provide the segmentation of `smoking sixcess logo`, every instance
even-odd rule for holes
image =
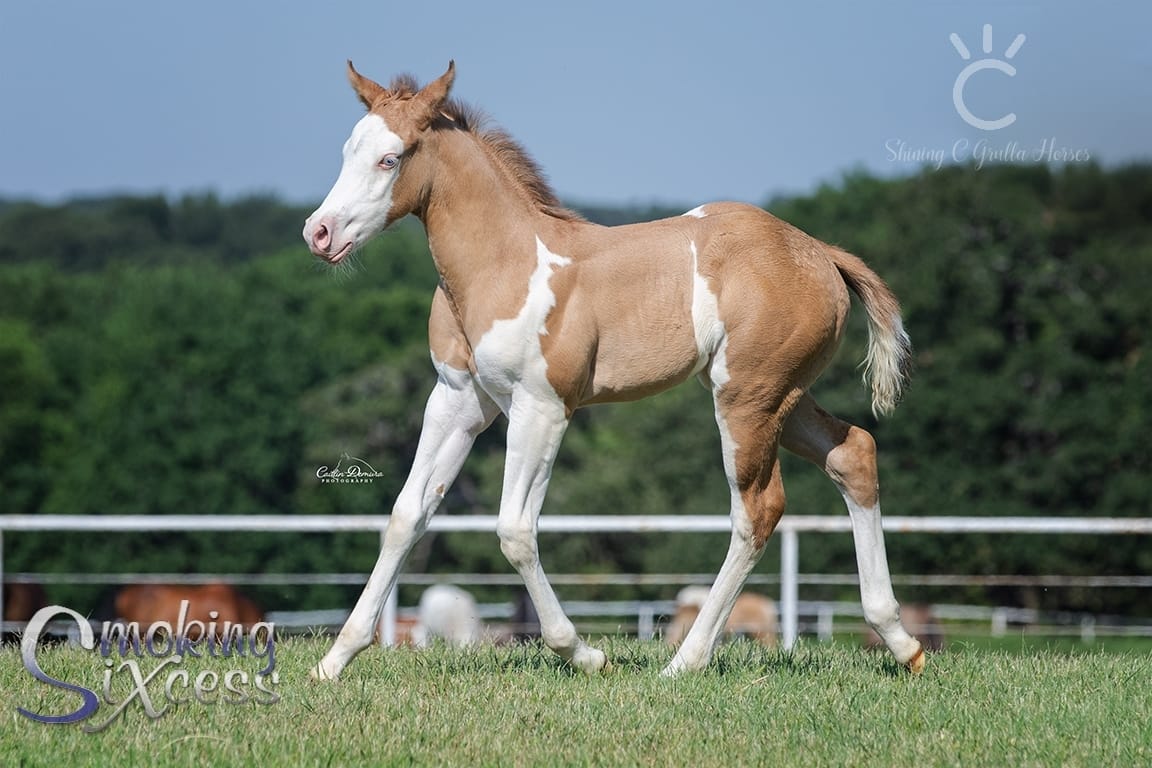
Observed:
[[[281,697],[274,690],[280,679],[275,667],[274,623],[258,622],[247,628],[227,621],[217,626],[215,611],[209,611],[210,621],[188,620],[188,600],[182,602],[175,628],[167,621],[153,622],[142,633],[138,623],[103,622],[99,643],[88,620],[70,608],[55,604],[39,610],[28,624],[21,643],[21,655],[26,670],[39,682],[78,695],[82,701],[75,710],[62,714],[44,714],[17,706],[17,711],[26,718],[45,724],[72,724],[91,719],[105,703],[115,709],[102,722],[83,727],[89,733],[104,730],[136,701],[150,719],[158,719],[175,704],[196,702],[203,705],[256,703],[264,705],[276,703]],[[37,648],[49,622],[61,614],[75,621],[82,649],[98,652],[105,662],[100,692],[73,682],[56,679],[44,672],[37,658]],[[181,665],[188,658],[255,658],[264,662],[263,668],[251,675],[244,669],[203,670],[195,674]],[[119,702],[113,696],[113,682],[128,682],[132,691]],[[147,673],[140,662],[150,658],[159,660]]]

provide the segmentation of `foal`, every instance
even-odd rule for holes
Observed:
[[[449,98],[455,67],[422,89],[409,77],[398,77],[386,88],[360,74],[348,63],[350,83],[368,111],[344,145],[342,170],[327,197],[305,224],[303,235],[314,255],[334,265],[407,213],[422,220],[440,280],[432,302],[428,341],[438,378],[427,403],[415,461],[395,503],[377,563],[349,618],[313,675],[335,679],[354,656],[370,644],[378,616],[405,558],[456,477],[477,435],[501,412],[508,418],[507,453],[497,528],[502,551],[522,577],[539,616],[546,645],[587,674],[605,669],[606,656],[580,639],[540,566],[536,525],[559,445],[574,410],[587,404],[640,399],[696,376],[713,394],[731,500],[732,536],[727,556],[693,627],[663,674],[705,668],[739,592],[785,509],[777,452],[780,444],[822,468],[842,491],[852,520],[865,615],[897,660],[916,673],[924,668],[923,648],[901,625],[882,538],[874,442],[869,434],[822,411],[807,391],[838,347],[850,306],[849,289],[858,294],[868,315],[870,338],[866,364],[875,412],[889,412],[898,401],[910,349],[896,300],[880,278],[856,257],[816,240],[758,208],[736,203],[709,203],[677,218],[620,227],[600,227],[563,208],[529,156],[505,134],[481,128],[475,113]]]

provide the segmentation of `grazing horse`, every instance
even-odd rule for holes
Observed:
[[[776,647],[778,631],[777,610],[774,601],[760,594],[743,592],[736,599],[733,609],[724,626],[724,636],[749,638],[769,647]],[[676,600],[676,610],[664,633],[665,641],[674,647],[683,641],[697,617],[709,593],[708,587],[690,586],[679,591]]]
[[[455,65],[423,89],[405,75],[385,87],[358,73],[349,62],[347,75],[366,110],[343,147],[343,166],[329,194],[305,224],[303,235],[313,254],[334,266],[398,219],[412,213],[423,223],[440,280],[432,301],[428,338],[438,379],[426,404],[423,427],[411,471],[397,498],[377,563],[348,620],[312,675],[335,679],[354,656],[370,644],[378,616],[406,556],[455,479],[475,439],[501,412],[508,418],[507,451],[497,528],[502,551],[521,576],[536,608],[544,642],[580,670],[593,674],[607,667],[606,655],[580,639],[541,567],[535,531],[560,441],[577,407],[647,397],[695,376],[712,392],[731,499],[731,544],[706,603],[663,674],[706,667],[747,575],[758,560],[786,505],[777,452],[780,445],[821,467],[841,490],[851,515],[865,615],[898,661],[917,673],[925,666],[922,645],[902,627],[883,545],[874,440],[867,432],[823,412],[807,390],[831,359],[843,333],[853,291],[864,304],[870,332],[865,372],[875,413],[891,411],[899,398],[910,350],[896,299],[881,279],[857,257],[815,239],[758,208],[738,203],[709,203],[676,218],[619,227],[600,227],[563,208],[531,157],[505,133],[483,128],[476,112],[449,98]]]
[[[6,582],[2,586],[3,594],[3,613],[2,620],[6,622],[27,622],[34,616],[37,611],[47,605],[47,597],[43,587],[40,583]],[[0,642],[6,643],[18,641],[19,633],[13,632],[4,632],[0,638]]]
[[[47,605],[46,593],[42,585],[38,583],[24,582],[5,582],[3,586],[3,600],[4,608],[3,621],[28,622],[36,612]]]
[[[210,583],[201,585],[173,585],[141,584],[128,586],[119,591],[115,598],[116,616],[126,622],[137,622],[141,627],[163,621],[175,628],[180,623],[181,601],[188,600],[188,606],[184,616],[185,622],[201,622],[186,633],[191,640],[200,639],[201,627],[215,627],[217,640],[226,635],[228,627],[242,626],[247,629],[264,620],[263,612],[253,601],[228,584]]]

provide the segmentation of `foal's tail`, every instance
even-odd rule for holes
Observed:
[[[895,296],[881,278],[857,257],[837,248],[830,248],[832,259],[848,287],[862,300],[868,316],[869,342],[863,376],[865,383],[871,383],[873,413],[877,415],[890,413],[896,406],[909,376],[911,343],[902,323],[899,304]]]

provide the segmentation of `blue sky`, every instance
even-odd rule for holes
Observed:
[[[392,2],[262,3],[208,0],[193,2],[7,2],[0,14],[0,196],[50,200],[111,192],[216,192],[226,197],[269,191],[293,202],[318,202],[337,175],[341,145],[362,110],[344,80],[344,60],[351,57],[362,72],[384,82],[403,70],[431,80],[454,58],[458,68],[455,95],[479,106],[528,148],[569,203],[665,203],[688,206],[719,198],[762,203],[774,194],[805,192],[859,168],[886,175],[912,172],[922,164],[993,153],[1031,161],[1054,145],[1074,162],[1088,157],[1109,164],[1152,157],[1152,3],[989,0],[837,3],[665,2],[496,3]],[[954,83],[966,63],[948,39],[955,31],[976,60],[981,59],[984,24],[992,25],[990,58],[1001,58],[1019,33],[1026,38],[1010,62],[1017,74],[982,69],[964,87],[964,102],[973,114],[990,120],[1015,112],[1012,126],[983,131],[964,122],[953,101]]]

